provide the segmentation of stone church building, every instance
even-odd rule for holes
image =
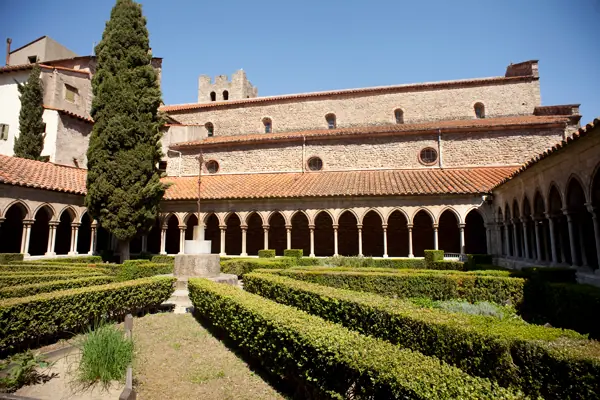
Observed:
[[[242,70],[230,77],[199,77],[197,103],[161,106],[169,119],[162,138],[164,182],[169,185],[154,230],[132,242],[131,252],[182,253],[184,239],[191,239],[193,226],[197,225],[198,177],[201,168],[201,216],[214,253],[225,255],[256,255],[259,249],[270,248],[281,254],[285,248],[302,248],[308,256],[359,255],[378,257],[422,257],[424,249],[442,249],[450,256],[466,253],[492,253],[500,264],[517,267],[525,265],[569,265],[578,269],[583,280],[597,281],[600,240],[598,213],[600,204],[600,120],[581,127],[578,104],[542,106],[537,60],[508,65],[502,76],[484,78],[261,97]],[[87,215],[84,204],[86,165],[70,166],[0,156],[0,252],[22,251],[32,256],[62,254],[93,253],[113,246],[110,236]]]

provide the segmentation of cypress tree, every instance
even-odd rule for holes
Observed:
[[[95,49],[97,61],[96,72],[92,79],[93,98],[91,116],[95,120],[87,154],[88,164],[86,205],[90,213],[102,227],[112,233],[118,240],[122,262],[129,258],[129,242],[135,237],[149,231],[157,218],[160,202],[165,190],[161,183],[157,165],[162,155],[160,147],[160,127],[164,122],[157,112],[162,100],[156,72],[151,65],[151,58],[146,20],[142,13],[141,5],[131,0],[118,0],[111,12],[110,20],[106,24],[102,39]]]
[[[21,107],[19,117],[19,135],[16,139],[14,145],[14,153],[16,157],[39,160],[44,145],[45,131],[45,126],[42,119],[43,111],[43,86],[40,78],[41,70],[39,65],[35,63],[26,83],[18,85],[18,90],[20,94]]]

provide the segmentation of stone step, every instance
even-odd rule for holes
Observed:
[[[187,290],[188,286],[188,281],[189,280],[180,278],[176,281],[175,286],[175,288],[178,290],[182,289],[183,290]]]

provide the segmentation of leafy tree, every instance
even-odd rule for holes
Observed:
[[[121,261],[129,259],[129,242],[135,237],[149,231],[155,222],[159,209],[159,203],[165,191],[157,167],[162,154],[159,143],[161,135],[160,128],[164,122],[157,110],[162,100],[156,72],[152,67],[148,33],[140,5],[131,0],[117,0],[105,28],[102,39],[95,49],[97,60],[96,72],[92,80],[93,97],[91,115],[95,121],[87,154],[88,164],[86,205],[91,215],[98,220],[101,226],[115,235],[119,242]]]
[[[44,145],[45,131],[45,126],[42,117],[44,111],[43,104],[43,86],[40,78],[41,70],[39,65],[35,64],[25,84],[19,84],[18,89],[20,96],[21,106],[19,118],[19,135],[16,139],[14,145],[14,152],[16,157],[39,160]]]

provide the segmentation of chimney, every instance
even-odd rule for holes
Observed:
[[[10,52],[12,40],[11,38],[7,38],[6,43],[6,66],[10,65],[9,64],[10,58]]]

